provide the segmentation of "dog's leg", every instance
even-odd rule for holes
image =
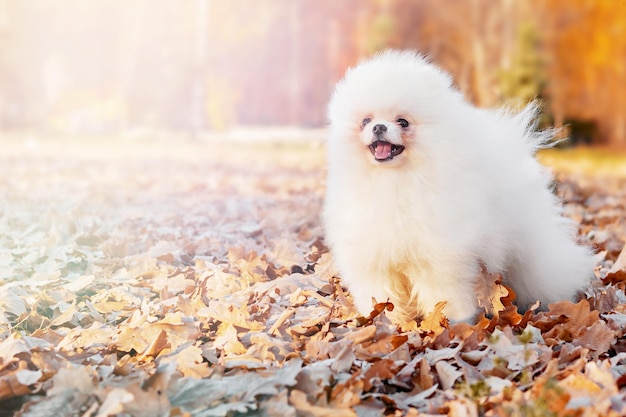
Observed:
[[[478,301],[475,289],[477,272],[479,267],[477,262],[456,262],[452,261],[438,266],[429,271],[422,271],[415,281],[414,292],[416,296],[419,309],[423,315],[430,313],[438,303],[443,301],[447,303],[444,309],[444,313],[451,321],[465,321],[472,320],[478,312]]]

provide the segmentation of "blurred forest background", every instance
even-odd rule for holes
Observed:
[[[384,48],[417,48],[454,75],[459,87],[470,101],[487,108],[505,103],[516,105],[538,97],[545,101],[544,124],[570,125],[575,141],[626,147],[626,0],[340,0],[131,0],[0,0],[0,127],[4,130],[31,130],[59,133],[106,135],[119,132],[180,131],[194,133],[221,131],[243,126],[292,126],[308,128],[324,127],[326,104],[334,84],[347,68],[365,56]]]

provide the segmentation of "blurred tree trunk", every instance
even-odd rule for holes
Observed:
[[[294,125],[298,125],[301,117],[300,110],[300,103],[302,99],[301,94],[301,71],[302,73],[300,51],[301,46],[300,33],[301,29],[300,14],[301,16],[300,0],[290,0],[289,5],[289,21],[290,27],[289,54],[289,103],[288,107],[289,117],[289,124]]]
[[[485,13],[486,9],[484,8],[481,0],[472,0],[471,6],[472,48],[471,47],[473,66],[473,85],[472,87],[474,100],[477,105],[484,105],[489,101],[487,97],[488,92],[487,81],[486,55],[485,48],[486,37],[481,35],[482,30],[485,26]]]
[[[207,114],[206,110],[207,102],[207,82],[208,78],[207,69],[207,40],[209,16],[209,0],[196,0],[194,42],[194,55],[191,112],[191,126],[194,134],[198,134],[207,128]]]
[[[115,93],[116,99],[123,103],[128,103],[130,98],[130,92],[137,64],[137,60],[139,56],[139,47],[145,28],[145,12],[144,5],[140,2],[136,2],[129,3],[128,10],[122,15],[121,28],[118,42],[119,46],[119,51],[117,55],[117,73],[115,78],[116,84]],[[121,128],[127,128],[128,120],[120,120]]]
[[[7,39],[9,38],[10,34],[9,5],[8,0],[0,0],[0,50],[4,50],[6,47]],[[7,111],[5,103],[6,99],[5,94],[6,87],[4,85],[6,81],[4,56],[0,56],[0,128],[5,126],[5,120],[7,115]]]

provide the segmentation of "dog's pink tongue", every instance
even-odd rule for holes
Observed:
[[[375,155],[374,155],[376,159],[381,160],[387,159],[391,154],[391,144],[386,142],[377,142],[375,150]]]

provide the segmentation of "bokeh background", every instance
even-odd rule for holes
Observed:
[[[174,132],[193,135],[232,131],[243,127],[260,129],[281,126],[306,129],[323,128],[326,122],[325,107],[334,84],[347,68],[366,56],[386,47],[419,49],[448,71],[467,98],[480,106],[491,107],[503,104],[517,106],[538,97],[544,101],[543,125],[567,126],[573,142],[626,148],[626,0],[253,0],[53,0],[0,0],[0,127],[5,133],[30,131],[68,135],[153,135],[157,132]]]

